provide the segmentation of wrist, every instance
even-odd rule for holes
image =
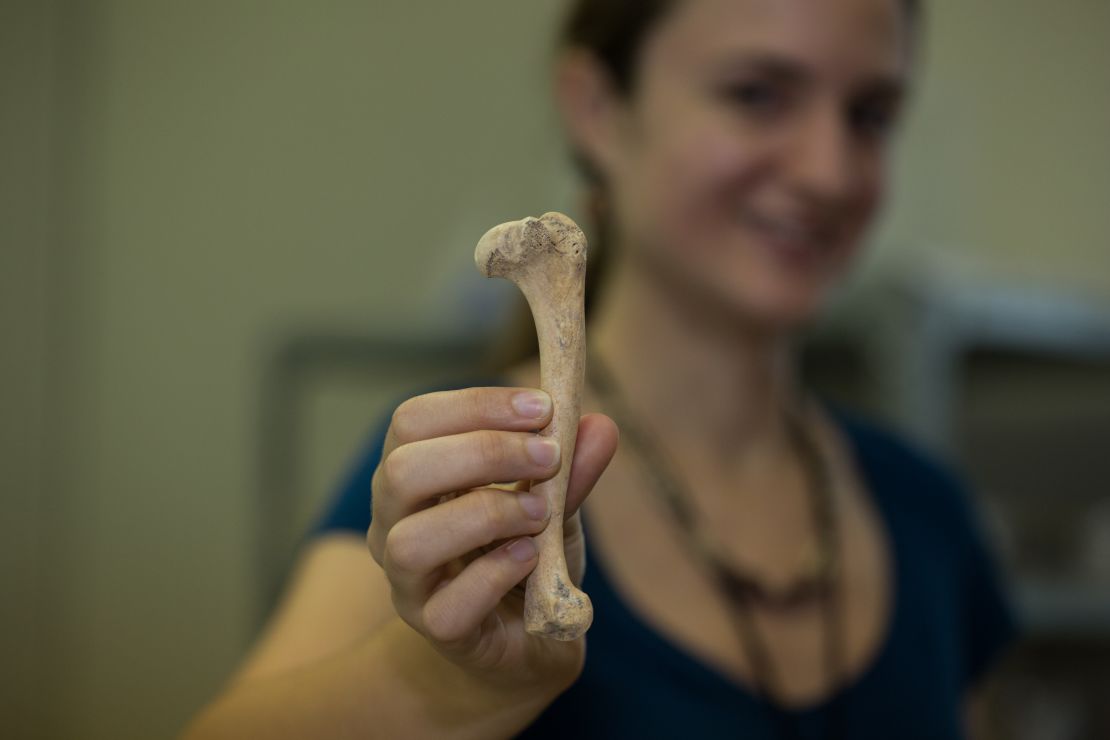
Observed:
[[[412,698],[413,707],[430,727],[451,731],[451,736],[458,737],[462,727],[473,730],[460,735],[485,738],[513,736],[526,727],[561,693],[573,682],[573,677],[566,681],[546,680],[531,682],[513,682],[494,675],[483,675],[466,670],[441,654],[421,635],[398,618],[386,625],[376,636],[381,646],[380,656],[389,666],[383,673],[404,686],[406,694]]]

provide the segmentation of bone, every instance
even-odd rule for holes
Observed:
[[[540,560],[526,582],[524,617],[527,632],[563,641],[576,639],[584,634],[592,622],[593,610],[589,597],[575,586],[568,572],[563,545],[563,524],[566,494],[579,420],[585,358],[584,296],[587,244],[583,231],[567,216],[549,212],[538,219],[532,217],[495,226],[482,237],[475,251],[475,262],[485,277],[501,277],[516,283],[530,306],[536,327],[540,352],[541,386],[553,399],[553,419],[539,434],[558,439],[563,462],[556,477],[533,484],[531,490],[546,496],[551,516],[546,529],[536,537]]]

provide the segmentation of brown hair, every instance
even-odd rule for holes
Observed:
[[[639,52],[648,33],[675,4],[677,0],[574,0],[558,39],[560,48],[577,48],[591,51],[608,71],[617,90],[627,94],[633,91]],[[920,0],[901,0],[911,21],[916,22],[920,11]]]

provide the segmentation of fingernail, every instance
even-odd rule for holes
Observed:
[[[548,509],[546,497],[536,493],[525,492],[518,495],[518,500],[522,508],[529,518],[536,520],[543,520],[547,518],[547,513]]]
[[[507,547],[507,551],[512,559],[519,562],[526,562],[532,560],[536,555],[538,551],[534,541],[530,538],[521,538],[510,543]]]
[[[511,401],[514,410],[521,416],[527,418],[543,418],[551,411],[551,399],[546,393],[529,391],[515,394]]]
[[[528,454],[535,463],[545,467],[550,467],[554,465],[559,458],[559,445],[556,440],[549,438],[534,436],[526,440],[525,445]]]

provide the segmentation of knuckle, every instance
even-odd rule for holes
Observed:
[[[496,427],[501,427],[515,415],[511,406],[507,388],[472,388],[471,411],[483,426]]]
[[[419,396],[407,399],[397,406],[391,417],[391,427],[394,438],[401,444],[414,440],[416,434],[415,421],[421,401]]]
[[[395,525],[385,536],[383,551],[383,567],[390,571],[396,571],[406,573],[411,573],[418,570],[420,565],[420,542],[411,537],[407,536],[403,520]]]
[[[497,534],[506,530],[512,523],[512,516],[506,505],[505,496],[492,489],[484,489],[479,494],[477,503],[480,508],[482,516],[485,522],[486,529],[492,534]]]
[[[488,395],[482,388],[467,388],[459,391],[460,397],[460,404],[464,409],[466,414],[476,423],[480,423],[488,417],[489,404]]]
[[[509,456],[501,436],[494,432],[485,431],[478,434],[477,441],[478,453],[485,466],[492,470],[502,469],[509,460]]]
[[[378,472],[379,484],[384,485],[385,491],[394,493],[403,489],[408,467],[408,453],[405,447],[398,447],[391,452],[381,461]]]
[[[460,620],[456,616],[456,610],[442,607],[437,600],[430,600],[424,604],[421,613],[421,620],[423,624],[425,633],[428,637],[437,642],[450,644],[458,641],[463,637]]]

